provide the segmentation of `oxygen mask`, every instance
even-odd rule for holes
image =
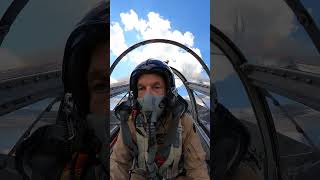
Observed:
[[[154,145],[156,142],[156,132],[157,122],[161,115],[164,109],[164,105],[162,100],[164,99],[164,96],[154,96],[148,93],[146,93],[143,98],[138,98],[137,100],[141,107],[140,111],[142,116],[142,124],[144,124],[144,127],[149,137],[149,145]]]
[[[141,107],[141,112],[143,115],[147,123],[156,123],[159,118],[161,115],[164,109],[164,105],[162,100],[164,99],[164,96],[154,96],[148,93],[147,93],[141,98],[137,98],[138,102]]]

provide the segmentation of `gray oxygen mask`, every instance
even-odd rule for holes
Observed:
[[[162,101],[164,98],[164,96],[154,96],[148,93],[146,93],[143,98],[137,98],[138,101],[140,106],[141,106],[141,112],[143,115],[147,123],[156,123],[159,118],[161,115],[164,109],[164,105]]]
[[[149,140],[153,141],[148,143],[154,144],[155,143],[156,125],[158,120],[163,112],[164,108],[164,105],[162,101],[164,98],[164,96],[154,96],[148,93],[146,93],[143,98],[137,98],[139,105],[140,103],[142,116],[143,117],[145,124],[146,124],[145,129],[150,139]]]

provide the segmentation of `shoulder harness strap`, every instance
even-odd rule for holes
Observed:
[[[133,118],[132,117],[130,114],[131,112],[130,103],[129,101],[125,101],[123,102],[115,108],[115,113],[116,117],[120,120],[120,124],[122,131],[122,135],[124,144],[128,146],[133,156],[134,157],[138,155],[138,151],[137,147],[133,142],[131,132],[128,123],[129,118]]]
[[[179,125],[177,133],[179,144],[172,144],[170,148],[170,152],[168,157],[166,161],[164,163],[159,169],[159,174],[163,177],[167,178],[171,178],[175,177],[179,174],[179,170],[178,167],[182,152],[182,129],[181,122],[179,119]],[[171,166],[171,168],[168,167]],[[179,146],[176,146],[177,145]]]

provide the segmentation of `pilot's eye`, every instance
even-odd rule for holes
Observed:
[[[139,86],[138,89],[138,91],[142,91],[144,88],[145,87]]]

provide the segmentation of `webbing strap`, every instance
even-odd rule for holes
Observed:
[[[136,135],[139,153],[138,158],[138,168],[143,170],[143,171],[148,173],[148,178],[149,178],[153,179],[157,177],[157,171],[158,173],[157,166],[154,161],[155,156],[157,149],[156,145],[149,147],[149,138],[145,130],[142,126],[137,125],[136,130],[137,131]]]
[[[179,137],[177,135],[177,130],[180,125],[180,121],[181,117],[185,111],[187,107],[186,106],[183,102],[183,99],[180,97],[178,97],[177,101],[171,114],[172,115],[171,119],[171,123],[169,128],[168,133],[165,138],[165,145],[169,146],[169,145],[173,144],[176,147],[178,147],[180,142],[177,141],[179,141]]]
[[[177,149],[172,146],[174,145],[171,145],[170,150],[169,156],[168,157],[161,167],[159,169],[159,174],[163,175],[168,167],[172,164],[174,157],[174,149]]]
[[[161,167],[157,170],[158,174],[165,178],[172,178],[178,175],[179,171],[178,172],[178,167],[182,152],[182,130],[181,119],[177,120],[178,127],[174,134],[175,134],[175,141],[170,146],[170,151],[168,157]],[[136,128],[137,133],[136,134],[138,149],[138,155],[136,156],[138,161],[138,167],[133,168],[133,170],[138,169],[141,173],[142,171],[147,172],[147,168],[146,163],[147,162],[149,157],[149,153],[155,153],[153,152],[149,152],[148,154],[148,138],[147,134],[145,130],[142,126],[137,125]]]
[[[148,138],[147,138],[145,130],[141,127],[137,127],[137,133],[136,133],[138,149],[139,151],[138,160],[138,164],[139,168],[144,169],[146,171],[145,161],[147,157],[148,143]],[[143,134],[140,134],[141,133]]]
[[[121,120],[122,136],[124,144],[128,146],[130,151],[132,152],[130,152],[133,156],[134,157],[138,156],[138,151],[137,147],[133,142],[130,129],[129,128],[128,123],[127,121],[129,115],[128,115],[125,117],[121,116]],[[130,119],[131,117],[131,116],[129,117]],[[126,120],[123,119],[126,118]]]
[[[179,147],[177,148],[175,148],[174,155],[174,160],[172,168],[172,173],[173,177],[177,176],[179,173],[178,167],[182,152],[182,128],[181,121],[179,121],[179,125],[178,132],[177,131],[179,138]]]
[[[171,178],[177,176],[179,172],[178,169],[178,167],[180,159],[182,152],[182,129],[181,122],[179,119],[179,127],[177,132],[179,137],[179,145],[180,146],[176,147],[172,144],[170,148],[170,152],[168,157],[164,164],[159,168],[159,174],[166,178]],[[172,165],[171,170],[170,170],[167,168],[171,165]],[[168,171],[171,171],[169,174]]]

